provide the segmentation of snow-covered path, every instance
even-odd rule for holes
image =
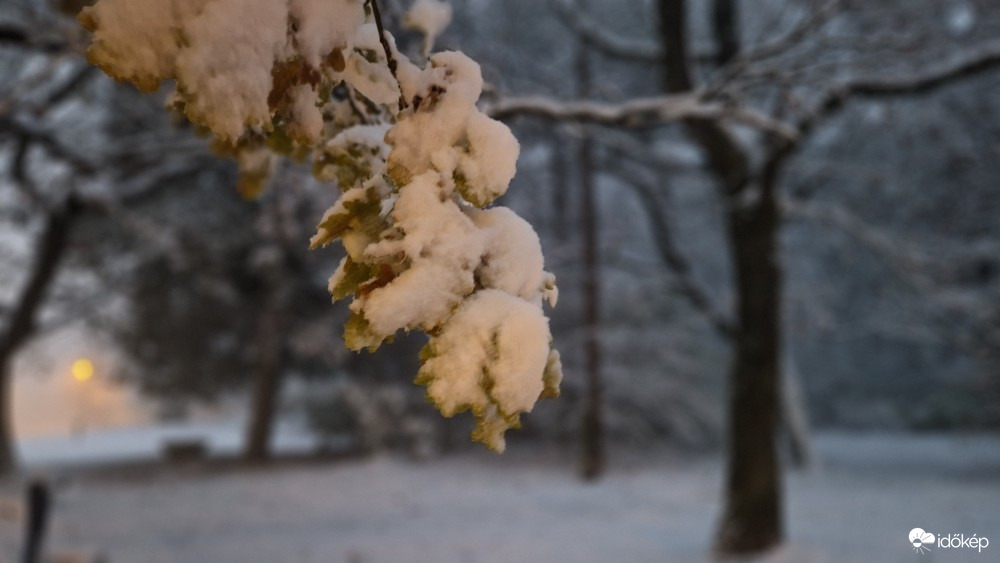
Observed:
[[[719,464],[713,460],[683,461],[661,453],[618,465],[604,481],[588,486],[575,480],[569,463],[513,449],[508,455],[470,454],[421,463],[385,458],[269,470],[116,480],[71,480],[59,490],[53,533],[53,547],[67,549],[101,547],[114,563],[545,562],[626,562],[707,561],[711,533],[718,510]],[[1000,444],[997,438],[859,437],[826,434],[817,444],[825,462],[820,470],[788,477],[789,545],[767,561],[935,562],[1000,560]],[[983,552],[937,549],[929,555],[917,556],[907,544],[907,533],[916,526],[935,533],[975,533],[996,543]],[[8,561],[19,536],[11,523],[3,522],[1,561]]]

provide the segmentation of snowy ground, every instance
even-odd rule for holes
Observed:
[[[37,471],[52,467],[145,462],[158,459],[164,444],[173,441],[196,440],[202,442],[210,456],[232,456],[241,450],[246,423],[240,419],[232,419],[193,423],[166,424],[112,429],[78,435],[62,435],[26,440],[18,445],[18,460],[30,471]],[[277,453],[294,455],[314,450],[317,444],[315,439],[303,428],[282,424],[277,427],[272,443]]]
[[[325,464],[286,465],[268,470],[153,472],[116,477],[71,476],[60,486],[52,539],[54,550],[101,548],[113,563],[552,562],[650,562],[711,560],[707,551],[719,504],[720,465],[713,459],[690,460],[664,453],[620,457],[605,481],[587,486],[574,479],[570,462],[555,455],[513,449],[507,455],[469,454],[419,463],[390,457]],[[1000,438],[823,435],[817,442],[822,468],[788,477],[789,545],[766,560],[776,562],[1000,561]],[[907,532],[917,526],[935,533],[963,533],[989,537],[995,544],[983,552],[936,549],[927,555],[916,555],[907,543]],[[20,538],[14,517],[7,513],[0,530],[0,561],[10,561]]]

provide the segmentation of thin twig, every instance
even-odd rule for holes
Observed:
[[[388,68],[400,89],[399,108],[401,110],[405,109],[408,105],[402,91],[402,87],[399,83],[397,72],[398,65],[390,45],[387,38],[377,0],[369,0],[379,36],[379,39],[385,54]]]
[[[756,46],[741,54],[729,64],[724,67],[710,80],[706,90],[713,95],[719,92],[735,79],[743,74],[756,63],[787,51],[809,37],[832,19],[842,8],[844,0],[829,0],[815,12],[801,21],[798,25],[784,35],[773,41]]]

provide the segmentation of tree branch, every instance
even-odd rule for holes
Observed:
[[[746,152],[733,135],[716,120],[697,118],[685,119],[686,128],[690,136],[702,150],[720,182],[720,190],[725,197],[732,197],[741,193],[747,186],[750,176],[750,160]],[[694,81],[689,67],[686,24],[687,20],[686,0],[660,0],[658,4],[660,35],[666,57],[664,66],[663,89],[669,94],[675,95],[695,90]],[[794,138],[796,134],[786,130]]]
[[[518,97],[501,99],[486,106],[483,111],[497,119],[505,119],[520,115],[537,117],[554,120],[598,124],[631,128],[646,127],[693,119],[710,120],[727,120],[749,126],[783,138],[797,139],[798,135],[794,128],[752,110],[702,100],[698,93],[679,93],[668,95],[634,99],[619,103],[610,103],[595,101],[574,101],[564,102],[542,97]]]
[[[35,258],[23,287],[15,302],[10,320],[0,335],[0,365],[5,364],[22,344],[31,337],[35,330],[37,313],[43,302],[45,294],[54,278],[60,262],[68,245],[70,226],[82,209],[75,197],[71,196],[62,205],[46,214],[44,230],[37,243],[37,248],[34,254]]]
[[[737,6],[736,0],[714,0],[712,11],[712,27],[717,49],[716,54],[716,61],[719,66],[725,65],[739,53],[740,47]]]
[[[42,40],[30,36],[25,30],[9,25],[0,25],[0,45],[5,44],[48,53],[57,53],[66,50],[68,44],[63,40],[53,40],[55,39]]]
[[[39,104],[38,113],[43,116],[53,108],[66,100],[80,89],[89,78],[96,75],[97,67],[86,64],[81,67],[64,83],[52,92],[48,94],[43,102]]]
[[[920,95],[952,83],[981,74],[987,71],[1000,67],[1000,42],[993,42],[976,50],[971,54],[964,54],[928,67],[902,77],[890,78],[866,77],[850,80],[830,90],[815,107],[813,111],[795,125],[800,138],[804,138],[821,122],[842,108],[849,98],[856,97],[879,98],[906,95]]]
[[[6,119],[0,118],[0,138],[5,133],[11,133],[22,142],[35,143],[43,147],[54,157],[71,165],[83,174],[94,174],[97,170],[93,164],[62,144],[57,138],[48,132],[26,126],[13,119]]]
[[[387,34],[384,28],[382,19],[377,0],[369,0],[369,4],[372,9],[372,14],[376,24],[380,42],[386,57],[387,65],[393,78],[398,81],[397,71],[398,65],[388,40]],[[399,109],[404,110],[408,105],[402,92],[402,88],[400,86]]]
[[[36,186],[28,174],[27,163],[28,151],[30,147],[29,140],[25,137],[20,137],[17,142],[17,146],[14,152],[11,165],[11,175],[15,181],[14,183],[20,192],[27,197],[31,204],[43,210],[48,208],[48,204],[44,197],[39,192]]]
[[[719,91],[736,78],[742,75],[757,62],[785,53],[815,33],[834,17],[842,8],[845,0],[828,0],[820,8],[800,22],[785,34],[771,41],[750,48],[729,60],[709,82],[708,90],[714,93]]]
[[[994,42],[982,47],[971,54],[966,54],[930,66],[905,76],[890,78],[865,77],[849,80],[829,90],[806,116],[800,118],[794,126],[798,134],[793,137],[773,138],[765,159],[765,168],[778,165],[793,154],[818,126],[841,110],[852,97],[884,98],[908,95],[919,95],[1000,67],[1000,42]]]

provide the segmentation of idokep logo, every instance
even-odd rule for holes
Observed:
[[[935,535],[920,528],[915,528],[910,531],[908,537],[911,545],[914,551],[922,554],[929,552],[931,547],[937,547],[943,549],[975,549],[981,552],[989,546],[989,541],[987,537],[979,537],[976,533],[968,537],[962,534]]]
[[[913,547],[913,550],[919,553],[925,553],[929,551],[929,547],[935,545],[935,536],[931,533],[927,532],[920,528],[913,528],[909,534],[909,540]]]
[[[962,534],[951,534],[947,535],[938,535],[937,547],[944,549],[952,548],[959,549],[975,549],[980,552],[988,547],[989,541],[987,537],[979,537],[976,533],[969,537]]]

